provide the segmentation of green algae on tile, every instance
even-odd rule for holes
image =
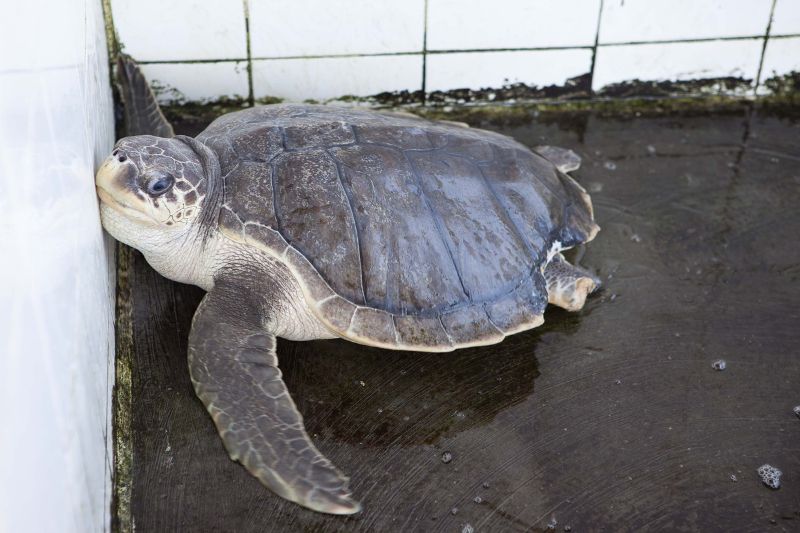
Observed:
[[[131,508],[131,496],[133,465],[133,435],[131,429],[133,410],[132,374],[134,365],[134,356],[132,306],[129,276],[131,249],[122,243],[116,243],[117,283],[115,335],[115,381],[112,398],[113,407],[112,420],[113,448],[113,462],[112,531],[127,533],[133,531]]]

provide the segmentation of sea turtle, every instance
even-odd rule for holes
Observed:
[[[355,513],[361,506],[351,498],[347,478],[316,449],[283,382],[276,352],[276,336],[297,340],[341,338],[387,349],[439,352],[500,342],[505,336],[541,325],[547,301],[572,311],[580,308],[599,282],[590,272],[569,264],[560,252],[593,239],[598,231],[588,193],[565,172],[577,168],[580,159],[568,150],[544,146],[533,151],[512,139],[496,133],[399,114],[318,105],[282,104],[249,108],[221,116],[196,137],[140,135],[121,138],[95,177],[103,225],[115,238],[140,250],[155,269],[170,279],[199,286],[208,291],[195,314],[189,339],[188,363],[195,390],[212,417],[230,455],[277,494],[316,511],[339,514]],[[139,87],[140,102],[129,101],[152,130],[171,134],[148,89]]]

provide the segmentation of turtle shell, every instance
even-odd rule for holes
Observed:
[[[500,341],[506,335],[540,325],[548,298],[542,270],[554,252],[591,240],[597,231],[589,197],[579,185],[544,158],[505,135],[402,115],[324,106],[279,104],[248,109],[219,117],[197,138],[218,154],[225,193],[219,221],[221,231],[282,259],[298,280],[312,310],[334,333],[361,343],[398,349],[441,351]]]

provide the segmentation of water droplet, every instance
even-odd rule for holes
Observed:
[[[794,414],[800,418],[800,405],[798,405],[793,408],[793,410]]]
[[[607,170],[614,170],[618,167],[617,166],[614,162],[610,161],[606,161],[603,165]]]
[[[757,471],[763,483],[772,489],[780,489],[780,479],[783,473],[779,469],[768,464],[765,464],[759,467]]]
[[[453,457],[451,453],[448,451],[446,451],[442,453],[441,457],[441,461],[446,464],[450,463],[452,461]]]
[[[490,484],[487,482],[483,482],[482,485],[482,487],[486,489],[490,488]]]
[[[588,185],[588,189],[590,193],[598,193],[602,192],[603,188],[603,184],[602,183],[594,182],[590,182]]]
[[[620,379],[616,379],[615,382],[615,384],[619,385],[622,384],[622,380]]]
[[[567,532],[571,532],[572,530],[571,526],[567,525],[565,526],[564,527],[564,531]]]
[[[646,149],[649,154],[651,154],[651,155],[656,153],[656,149],[654,145],[647,145]]]
[[[731,481],[735,483],[736,482],[739,480],[735,474],[731,474],[730,477]]]
[[[557,521],[555,515],[552,515],[550,520],[547,525],[547,529],[551,530],[555,529],[557,525]]]
[[[473,500],[476,504],[480,504],[483,501],[481,496],[476,496]]]
[[[642,239],[639,235],[634,233],[634,234],[631,235],[630,240],[633,242],[638,243],[642,242]]]
[[[451,515],[455,515],[457,514],[459,510],[458,507],[453,507],[450,511]]]
[[[725,370],[727,365],[725,361],[721,359],[717,360],[712,363],[712,368],[718,371],[722,371]]]
[[[472,525],[468,523],[464,525],[462,529],[462,533],[474,533],[474,529]]]

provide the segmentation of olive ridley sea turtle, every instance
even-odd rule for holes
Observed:
[[[189,339],[188,363],[194,388],[211,415],[231,457],[277,494],[314,510],[338,514],[356,513],[361,507],[351,496],[347,479],[311,442],[278,367],[276,337],[298,340],[339,338],[388,349],[439,352],[501,342],[505,336],[540,326],[547,303],[578,311],[599,282],[593,274],[568,263],[560,252],[593,239],[598,231],[588,193],[565,173],[578,167],[580,160],[573,152],[548,146],[532,150],[505,135],[401,114],[314,105],[282,104],[250,108],[221,116],[195,138],[172,134],[143,78],[131,63],[119,63],[130,78],[123,92],[129,115],[139,116],[139,129],[167,136],[140,135],[121,138],[96,175],[103,225],[115,238],[140,250],[154,268],[169,279],[200,286],[208,292],[195,314]]]

